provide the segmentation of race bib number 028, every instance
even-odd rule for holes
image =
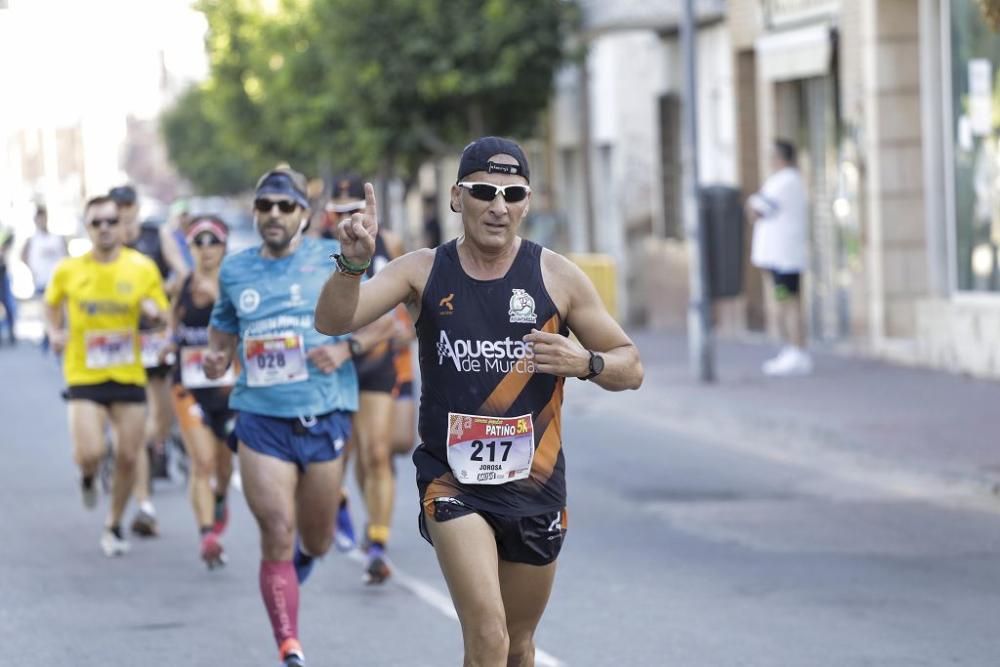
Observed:
[[[302,335],[297,333],[290,332],[272,335],[247,337],[244,340],[244,355],[246,363],[247,380],[248,386],[255,387],[270,386],[304,381],[308,379],[308,370]]]
[[[499,485],[527,478],[530,472],[535,449],[532,418],[530,414],[505,418],[449,413],[447,452],[448,463],[458,481],[465,484]]]
[[[103,369],[120,366],[126,366],[134,364],[136,358],[134,333],[129,331],[98,331],[85,334],[86,360],[86,368],[94,370]]]

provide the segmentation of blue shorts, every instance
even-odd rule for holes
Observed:
[[[297,418],[285,418],[271,417],[242,411],[237,414],[234,432],[235,439],[230,438],[230,446],[235,450],[237,440],[259,453],[295,464],[303,472],[308,464],[331,461],[339,457],[350,436],[351,428],[351,412],[334,411],[315,417],[313,423]]]

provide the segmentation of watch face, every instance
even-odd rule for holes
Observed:
[[[590,361],[590,372],[596,374],[601,373],[604,369],[604,358],[597,354],[593,354]]]

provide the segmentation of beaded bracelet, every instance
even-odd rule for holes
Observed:
[[[350,262],[340,254],[334,254],[330,256],[336,263],[338,271],[350,276],[359,276],[365,273],[371,264],[371,259],[366,260],[363,264],[357,265]]]

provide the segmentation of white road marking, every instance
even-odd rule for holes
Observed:
[[[406,574],[393,563],[393,572],[390,581],[407,591],[450,619],[458,621],[457,613],[449,596],[441,592],[433,586],[415,577]],[[536,646],[535,664],[539,667],[565,667],[565,663]],[[242,481],[238,470],[233,472],[230,485],[242,493]],[[356,548],[347,554],[350,559],[361,564],[365,563],[365,556]]]

